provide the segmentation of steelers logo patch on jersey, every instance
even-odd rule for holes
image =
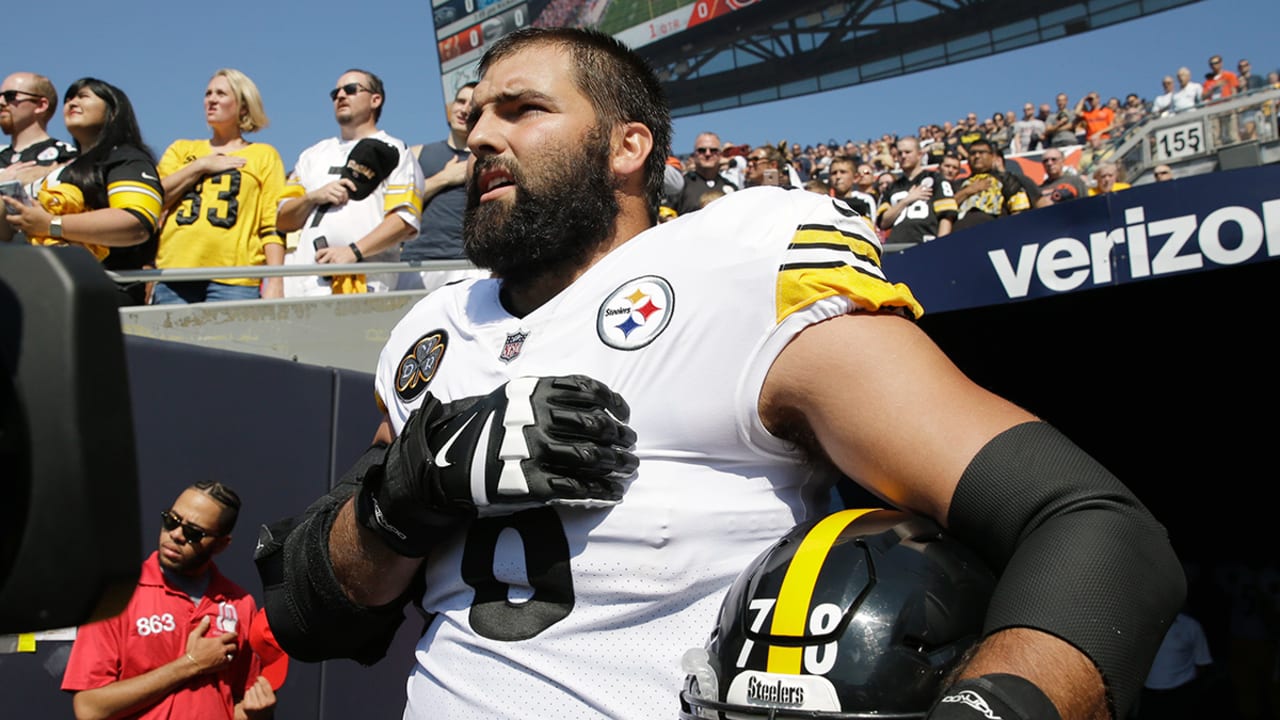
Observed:
[[[622,350],[634,350],[646,346],[665,330],[670,321],[674,306],[674,293],[669,282],[659,276],[643,276],[626,282],[610,294],[600,307],[597,319],[597,330],[602,341],[611,347]]]
[[[438,329],[425,334],[415,341],[397,366],[395,385],[397,395],[405,402],[410,402],[424,392],[437,371],[446,349],[448,336],[446,330]]]

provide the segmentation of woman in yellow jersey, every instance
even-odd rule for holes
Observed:
[[[0,222],[0,241],[10,240],[15,230],[23,233],[33,245],[85,247],[110,270],[129,270],[150,267],[155,257],[157,223],[161,208],[162,191],[153,154],[143,141],[132,106],[123,90],[95,78],[83,78],[73,82],[64,95],[64,124],[80,152],[77,158],[28,189],[34,201],[28,206],[8,200],[7,222]],[[144,282],[135,282],[121,286],[123,304],[141,304],[144,300]]]
[[[257,86],[247,76],[235,69],[219,69],[208,83],[204,97],[205,119],[212,131],[211,139],[174,141],[161,157],[159,168],[164,190],[165,213],[156,264],[160,269],[237,267],[282,264],[285,252],[283,236],[276,229],[276,210],[286,177],[279,152],[269,144],[248,142],[242,135],[266,128],[268,121]],[[231,278],[210,280],[156,282],[151,303],[161,304],[282,297],[282,278]]]

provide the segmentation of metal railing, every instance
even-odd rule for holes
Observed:
[[[1115,152],[1111,155],[1124,166],[1129,179],[1138,180],[1157,164],[1205,165],[1204,171],[1211,171],[1217,164],[1218,153],[1235,145],[1280,143],[1280,127],[1277,123],[1277,112],[1280,108],[1280,89],[1264,88],[1159,117],[1148,117],[1113,141]]]
[[[297,276],[365,274],[396,274],[410,272],[441,271],[474,269],[474,265],[468,260],[446,260],[337,264],[232,266],[232,267],[152,269],[107,272],[108,276],[118,282],[154,281],[165,282],[194,281],[233,278],[256,278]]]

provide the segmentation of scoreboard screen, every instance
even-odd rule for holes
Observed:
[[[742,8],[757,4],[766,0],[433,0],[432,8],[445,101],[451,100],[462,85],[475,79],[478,61],[488,47],[504,35],[525,27],[591,27],[611,35],[635,49],[672,37],[679,33]]]

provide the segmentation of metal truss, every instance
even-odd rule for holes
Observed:
[[[762,0],[641,49],[663,79],[676,117],[809,94],[910,73],[1002,52],[1115,24],[1200,1],[1197,0],[846,0]]]

